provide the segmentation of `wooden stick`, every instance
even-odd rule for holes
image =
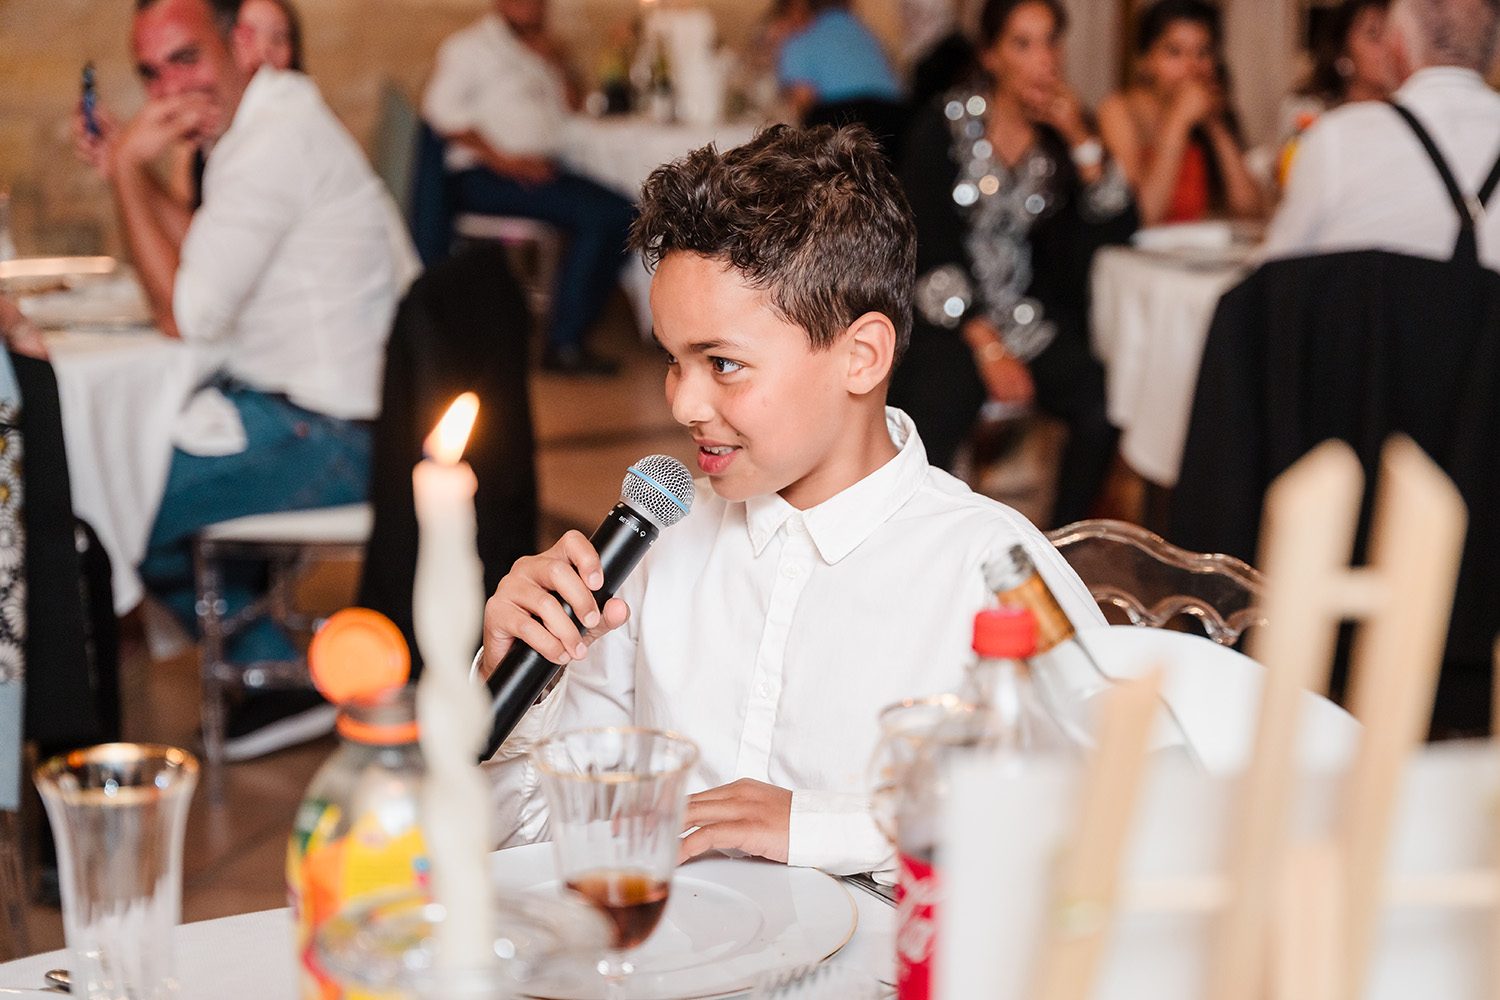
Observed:
[[[1396,877],[1387,884],[1386,901],[1390,906],[1399,908],[1479,910],[1500,907],[1500,872],[1493,868],[1482,868],[1428,875]],[[1120,909],[1133,913],[1209,914],[1224,909],[1232,898],[1232,885],[1227,878],[1214,876],[1156,879],[1126,884],[1120,888]]]
[[[1344,871],[1337,846],[1330,840],[1304,845],[1291,851],[1281,881],[1276,930],[1278,941],[1274,965],[1276,981],[1272,996],[1277,1000],[1338,1000],[1343,991],[1343,923],[1346,912]]]
[[[1243,782],[1230,857],[1231,902],[1215,931],[1207,994],[1213,1000],[1261,1000],[1274,879],[1283,862],[1289,804],[1294,784],[1302,691],[1326,689],[1339,615],[1329,601],[1352,556],[1363,477],[1357,458],[1347,445],[1332,440],[1319,446],[1283,473],[1268,491],[1260,562],[1267,575],[1265,610],[1268,622],[1252,639],[1252,655],[1267,667],[1254,756]]]
[[[1120,869],[1148,761],[1153,724],[1161,707],[1160,691],[1163,672],[1158,668],[1135,680],[1120,683],[1110,694],[1102,723],[1100,743],[1091,758],[1082,793],[1077,838],[1063,859],[1058,875],[1033,996],[1041,1000],[1087,1000],[1093,991],[1116,905]]]
[[[1425,738],[1444,649],[1467,521],[1465,504],[1451,481],[1408,437],[1395,436],[1382,451],[1381,474],[1372,524],[1369,565],[1382,581],[1384,608],[1364,623],[1356,635],[1351,660],[1352,705],[1366,730],[1346,788],[1340,838],[1347,867],[1348,886],[1346,998],[1356,1000],[1362,993],[1385,886],[1385,868],[1391,828],[1405,760]]]

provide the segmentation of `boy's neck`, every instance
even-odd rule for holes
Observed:
[[[841,442],[839,448],[809,475],[779,492],[784,500],[798,510],[807,510],[820,504],[871,475],[899,454],[899,449],[890,437],[883,400],[880,405],[871,407],[867,413]]]

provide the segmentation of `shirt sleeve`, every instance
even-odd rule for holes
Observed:
[[[455,38],[445,43],[439,48],[433,72],[423,96],[422,117],[438,134],[449,135],[475,128],[475,82],[469,70],[471,59],[465,53],[461,38]]]
[[[194,216],[184,241],[173,291],[173,315],[183,340],[212,341],[226,335],[284,239],[303,212],[313,187],[304,171],[316,158],[307,154],[300,137],[287,138],[283,133],[262,129],[242,139],[209,169],[214,172],[212,194]]]
[[[1338,143],[1330,140],[1325,123],[1321,122],[1311,127],[1298,142],[1284,197],[1268,228],[1266,240],[1260,251],[1260,257],[1265,260],[1296,256],[1313,251],[1317,246],[1331,192],[1326,181]]]
[[[801,790],[793,792],[790,818],[788,863],[793,866],[817,868],[833,875],[886,871],[895,868],[895,855],[890,843],[874,822],[869,799],[863,795],[843,792]]]
[[[634,613],[625,625],[594,642],[585,658],[566,667],[556,688],[530,709],[485,767],[492,784],[494,827],[501,848],[542,841],[547,837],[547,813],[539,775],[529,753],[539,742],[556,733],[573,728],[630,725],[634,720],[635,659],[639,636]],[[642,573],[629,579],[619,594],[634,611],[638,594],[642,592]]]

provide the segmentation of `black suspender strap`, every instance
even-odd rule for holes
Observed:
[[[1484,211],[1485,194],[1493,193],[1494,184],[1500,184],[1500,162],[1496,166],[1496,170],[1486,182],[1489,191],[1473,198],[1464,195],[1448,164],[1430,134],[1410,110],[1391,100],[1390,105],[1407,123],[1425,150],[1438,172],[1459,217],[1460,227],[1452,259],[1478,263],[1476,224]]]
[[[1496,162],[1477,194],[1477,200],[1481,206],[1487,207],[1497,188],[1500,188],[1500,158]]]

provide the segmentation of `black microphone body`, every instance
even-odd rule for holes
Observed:
[[[564,668],[550,661],[519,639],[515,640],[487,681],[491,702],[492,725],[482,760],[491,758],[545,689]],[[603,585],[592,593],[600,610],[641,560],[661,531],[653,521],[622,501],[615,505],[590,539],[601,560]],[[583,625],[574,609],[559,598],[565,613],[583,631]]]

